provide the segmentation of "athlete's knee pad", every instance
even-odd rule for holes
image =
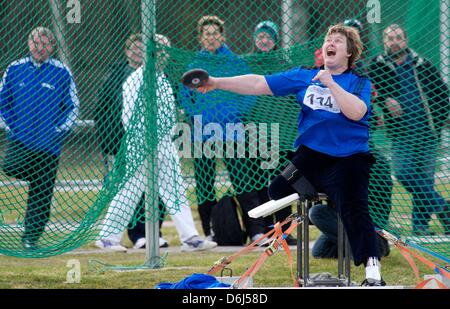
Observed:
[[[292,163],[290,162],[282,172],[281,172],[280,176],[281,176],[290,184],[294,183],[301,175],[299,171],[296,166]]]
[[[288,195],[295,193],[295,190],[290,186],[288,182],[283,176],[279,175],[274,178],[270,184],[268,190],[268,194],[271,200],[277,200],[282,198]]]
[[[286,179],[287,183],[292,187],[295,192],[299,194],[301,200],[306,199],[310,199],[316,197],[317,193],[314,187],[305,176],[304,177],[293,163],[289,163],[287,167],[282,171],[281,176]]]

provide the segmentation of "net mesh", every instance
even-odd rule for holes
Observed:
[[[330,25],[349,19],[357,19],[362,23],[361,36],[366,48],[357,68],[369,74],[377,88],[372,107],[375,115],[371,124],[371,147],[377,159],[371,175],[369,201],[371,214],[376,225],[392,233],[406,237],[447,259],[449,258],[450,205],[449,104],[449,0],[332,1],[250,0],[213,1],[139,0],[98,1],[54,0],[43,1],[1,0],[0,72],[3,76],[1,100],[0,160],[4,163],[0,175],[0,253],[22,257],[45,257],[70,251],[103,236],[114,234],[145,220],[157,221],[165,213],[175,214],[184,205],[204,203],[228,192],[242,193],[263,188],[284,166],[297,134],[297,120],[300,109],[294,97],[251,97],[217,91],[203,95],[189,91],[179,84],[180,76],[190,68],[204,68],[213,76],[230,76],[249,73],[270,74],[302,65],[315,65],[315,52],[322,44],[324,35]],[[402,25],[408,36],[408,46],[429,62],[417,57],[416,72],[420,86],[405,93],[394,88],[395,77],[372,66],[374,57],[383,52],[383,29],[394,22]],[[40,26],[49,28],[55,36],[54,58],[60,61],[32,72],[26,59],[29,55],[30,31]],[[197,30],[197,21],[204,15],[218,15],[223,21],[227,48],[216,54],[199,51],[201,38]],[[255,48],[255,26],[263,20],[274,21],[277,42],[275,50],[265,53]],[[388,91],[395,92],[404,114],[397,119],[385,102]],[[135,69],[126,59],[138,58],[145,54],[144,69]],[[234,128],[240,142],[227,148]],[[142,33],[142,47],[129,36]],[[207,133],[222,137],[222,144],[206,137]],[[209,160],[195,160],[200,154],[207,155],[215,153]],[[143,196],[149,202],[147,212],[142,205]],[[37,45],[45,34],[39,33]],[[422,95],[418,101],[414,91]]]

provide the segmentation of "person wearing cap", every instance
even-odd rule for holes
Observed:
[[[289,69],[292,65],[288,58],[282,50],[280,50],[280,42],[279,27],[273,21],[267,20],[257,24],[254,30],[253,37],[253,52],[258,54],[254,59],[255,66],[257,71],[263,70],[267,75],[281,69]]]
[[[256,102],[256,98],[251,96],[245,96],[219,91],[214,93],[202,94],[196,93],[183,85],[181,103],[186,115],[190,118],[192,125],[204,127],[210,124],[219,124],[224,131],[224,136],[216,137],[215,132],[208,134],[203,134],[200,141],[205,144],[214,141],[218,138],[226,144],[230,143],[237,144],[239,137],[225,133],[226,124],[240,124],[245,123],[245,116],[249,114]],[[200,44],[200,48],[193,61],[188,65],[187,69],[201,68],[216,76],[232,76],[238,74],[245,74],[250,72],[248,65],[244,60],[231,51],[226,42],[225,29],[225,22],[216,15],[207,15],[200,18],[197,23],[198,40]],[[230,157],[228,153],[222,158],[225,164],[239,203],[243,210],[243,219],[246,230],[252,241],[262,237],[264,230],[264,223],[262,218],[255,219],[248,216],[248,211],[260,205],[257,192],[253,191],[253,178],[250,170],[254,160],[246,156],[243,158],[238,155],[235,147],[234,156]],[[194,174],[196,182],[196,191],[199,213],[203,230],[206,236],[211,239],[215,233],[211,228],[212,209],[217,204],[215,188],[216,170],[216,154],[221,150],[215,149],[213,155],[202,152],[201,157],[194,156]],[[197,139],[193,135],[194,145]],[[208,147],[202,147],[204,151]]]
[[[272,21],[266,20],[258,23],[255,28],[253,36],[254,48],[254,53],[257,54],[253,59],[252,68],[252,72],[264,74],[270,74],[281,69],[286,69],[290,67],[290,63],[284,55],[283,51],[279,50],[279,27]],[[281,111],[287,111],[291,107],[296,105],[295,101],[271,97],[258,97],[256,105],[250,114],[257,118],[260,123],[268,123],[273,122],[266,116]],[[292,212],[291,208],[286,207],[272,215],[264,217],[266,232],[270,231],[274,223],[284,221]],[[260,179],[265,179],[269,181],[273,176],[273,170],[261,169],[259,161],[255,161],[252,169],[255,175],[260,175]],[[268,194],[268,182],[259,191],[260,203],[262,204],[270,200]],[[290,147],[282,144],[279,153],[280,165],[284,164],[287,157],[287,153]],[[286,242],[290,245],[296,245],[297,241],[292,235],[287,235]],[[289,127],[283,126],[282,130],[287,130],[291,129],[295,132],[295,126]],[[283,225],[283,232],[287,229],[289,225]]]
[[[253,34],[255,45],[255,53],[264,53],[279,49],[278,48],[278,44],[279,34],[278,26],[274,22],[267,20],[268,21],[263,21],[257,24],[255,28],[254,35]]]

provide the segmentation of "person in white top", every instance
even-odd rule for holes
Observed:
[[[156,34],[155,39],[158,48],[156,70],[156,90],[158,111],[157,112],[158,139],[157,152],[158,171],[157,175],[159,195],[169,211],[175,212],[171,216],[182,243],[181,251],[189,251],[206,250],[216,247],[217,243],[200,238],[194,222],[186,195],[186,186],[183,181],[179,158],[175,147],[172,141],[172,132],[176,119],[175,114],[176,110],[174,94],[171,86],[163,72],[164,67],[167,60],[167,54],[163,54],[164,47],[170,47],[170,41],[164,35]],[[122,120],[125,130],[132,129],[126,136],[127,153],[126,158],[126,175],[132,174],[122,186],[113,199],[102,224],[102,228],[99,235],[99,240],[95,242],[98,247],[121,251],[125,249],[120,243],[125,228],[132,218],[135,209],[146,187],[149,159],[144,156],[145,150],[145,124],[142,110],[146,110],[142,98],[143,94],[140,92],[144,77],[144,68],[141,66],[127,78],[123,86],[123,105]]]

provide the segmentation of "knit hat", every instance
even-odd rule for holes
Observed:
[[[363,26],[361,22],[359,20],[355,19],[347,19],[344,21],[344,25],[347,26],[355,28],[360,32],[363,30]]]
[[[265,32],[270,34],[276,44],[278,41],[278,26],[273,22],[269,20],[265,21],[263,21],[257,24],[257,25],[255,28],[254,37],[255,37],[261,32]]]

